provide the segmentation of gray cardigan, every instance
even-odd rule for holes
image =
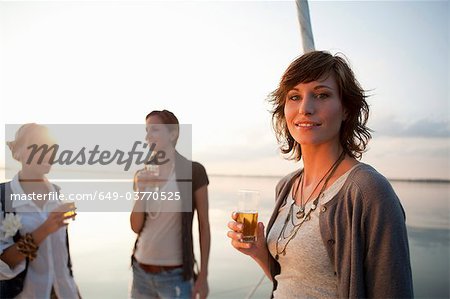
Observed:
[[[343,186],[336,196],[322,206],[319,202],[320,215],[319,219],[321,236],[334,269],[338,284],[337,290],[339,298],[413,298],[413,287],[407,234],[405,222],[405,214],[399,200],[388,180],[370,166],[366,164],[361,163],[352,170]],[[276,218],[280,206],[285,203],[293,182],[300,174],[301,169],[283,177],[276,187],[276,203],[274,211],[267,227],[268,234]],[[274,277],[280,273],[280,266],[274,258],[269,254],[269,267],[274,285],[273,290],[278,286]]]

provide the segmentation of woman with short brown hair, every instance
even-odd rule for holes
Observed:
[[[283,75],[278,88],[270,96],[274,108],[272,116],[275,131],[283,153],[298,161],[302,160],[304,167],[286,176],[277,184],[275,209],[268,224],[265,238],[263,224],[259,222],[257,243],[251,244],[238,242],[242,236],[242,224],[236,222],[236,214],[228,225],[231,230],[228,234],[234,247],[255,260],[273,282],[272,297],[277,298],[302,298],[306,297],[325,298],[348,297],[392,298],[413,297],[413,291],[409,252],[404,211],[398,198],[387,179],[370,166],[359,161],[371,136],[370,131],[366,126],[369,110],[364,92],[345,60],[326,52],[314,51],[303,55],[292,62]]]

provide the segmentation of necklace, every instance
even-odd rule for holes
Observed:
[[[291,240],[295,237],[298,231],[302,224],[310,218],[310,214],[316,209],[321,195],[325,189],[330,179],[338,167],[345,157],[345,152],[343,151],[335,162],[325,175],[319,182],[311,194],[310,197],[314,192],[326,176],[325,181],[319,193],[313,202],[311,207],[306,214],[304,211],[304,206],[303,208],[303,212],[298,212],[296,216],[300,219],[301,218],[300,222],[294,225],[293,207],[295,203],[295,197],[290,207],[289,211],[279,235],[276,241],[276,254],[275,259],[278,260],[280,254],[286,255],[286,249]],[[285,234],[286,230],[289,220],[291,220],[293,227],[290,233],[286,237]],[[280,252],[279,248],[280,243],[283,239],[288,239]],[[299,214],[304,216],[300,217],[299,218]],[[305,205],[306,205],[306,200]]]
[[[300,197],[301,199],[300,206],[299,210],[296,215],[298,219],[300,219],[304,217],[306,204],[307,204],[318,187],[322,182],[329,174],[332,170],[332,169],[336,167],[337,163],[340,163],[341,156],[342,156],[344,152],[342,152],[340,156],[338,158],[328,170],[322,177],[316,185],[305,202],[304,204],[303,202],[303,198],[304,198],[303,194],[304,182],[304,171],[302,174],[300,178],[300,182],[298,183],[297,187],[293,193],[293,197],[294,201],[296,200],[298,189],[300,185]]]
[[[153,206],[148,209],[149,210],[147,213],[150,219],[154,220],[158,218],[160,214],[162,209],[162,205],[161,201],[156,201],[154,205],[150,202]],[[172,162],[171,168],[168,175],[168,180],[172,174],[173,173],[175,168],[175,164],[173,163]],[[159,192],[159,186],[157,186],[155,191],[152,192]],[[156,211],[153,211],[153,208],[154,210],[157,203]],[[159,174],[159,168],[158,170],[158,176]],[[148,203],[149,202],[146,202],[146,206]],[[168,182],[165,183],[168,184]]]

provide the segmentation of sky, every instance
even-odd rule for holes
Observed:
[[[0,126],[33,122],[44,124],[141,124],[150,110],[167,109],[173,111],[183,124],[192,124],[192,158],[201,162],[210,174],[283,175],[302,165],[283,159],[278,150],[271,124],[270,106],[267,102],[267,95],[275,89],[283,72],[292,60],[303,53],[295,1],[175,2],[133,1],[0,1]],[[371,112],[368,126],[375,132],[362,161],[371,164],[388,178],[423,178],[450,179],[449,67],[450,6],[448,1],[408,1],[382,2],[360,1],[309,1],[312,28],[316,49],[345,54],[364,89],[368,90]],[[0,167],[9,151],[0,146]],[[0,141],[4,143],[5,135],[1,129]]]

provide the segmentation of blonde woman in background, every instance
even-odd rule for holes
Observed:
[[[52,192],[59,192],[59,187],[50,183],[46,177],[51,168],[51,162],[48,155],[39,162],[40,154],[36,154],[29,162],[31,150],[30,145],[51,145],[55,143],[49,136],[47,128],[38,124],[30,123],[20,127],[15,136],[15,140],[7,143],[14,158],[22,164],[21,169],[10,182],[1,184],[0,241],[0,298],[80,298],[77,286],[74,280],[72,273],[66,221],[76,215],[64,216],[72,207],[68,204],[63,204],[56,200],[48,200],[43,196]],[[11,200],[11,194],[25,196],[32,200]],[[38,195],[42,196],[40,200],[36,199]]]

